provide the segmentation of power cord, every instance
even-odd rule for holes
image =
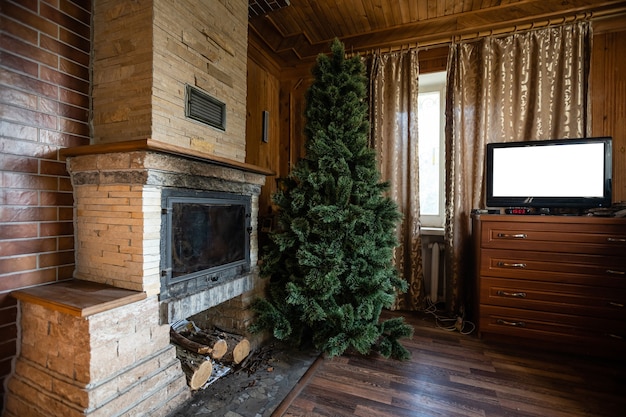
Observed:
[[[436,306],[428,296],[426,301],[428,305],[423,311],[428,314],[431,315],[435,318],[435,322],[438,328],[447,331],[458,331],[460,334],[467,335],[471,334],[475,329],[475,325],[470,321],[464,319],[464,314],[456,317],[457,318],[451,318],[440,315]]]

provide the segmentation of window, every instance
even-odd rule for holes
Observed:
[[[419,80],[418,107],[418,131],[420,214],[422,226],[427,227],[444,227],[444,199],[445,195],[444,150],[445,102],[445,91],[446,71],[420,75]]]

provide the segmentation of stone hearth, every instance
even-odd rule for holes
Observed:
[[[230,310],[230,327],[244,330],[253,316],[248,309],[250,302],[262,288],[258,274],[257,217],[259,192],[269,171],[242,163],[206,155],[154,141],[139,141],[64,149],[74,189],[76,258],[75,280],[21,291],[16,294],[21,304],[22,341],[14,376],[10,379],[7,400],[7,416],[121,416],[140,415],[163,416],[189,398],[189,390],[169,338],[169,325],[173,320],[194,316],[220,304],[220,313]],[[172,299],[160,300],[162,191],[166,186],[182,189],[236,193],[251,197],[250,271],[220,285]]]

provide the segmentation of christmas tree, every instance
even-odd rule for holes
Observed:
[[[331,357],[342,354],[349,349],[365,355],[373,351],[387,357],[406,360],[410,354],[397,340],[412,335],[412,329],[401,317],[380,321],[381,310],[392,305],[398,290],[406,291],[406,281],[400,279],[392,263],[393,248],[397,245],[394,228],[401,217],[396,204],[383,194],[389,185],[381,181],[373,150],[368,147],[368,132],[365,67],[357,56],[346,60],[343,43],[335,39],[331,56],[320,54],[313,69],[314,81],[306,96],[306,156],[297,163],[288,177],[281,180],[279,190],[272,198],[278,209],[277,229],[270,236],[271,240],[262,259],[261,274],[270,278],[267,298],[257,300],[253,306],[258,314],[253,330],[269,329],[277,339],[288,341],[296,345],[309,342]]]

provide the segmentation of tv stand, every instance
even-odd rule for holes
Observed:
[[[480,337],[491,337],[530,341],[536,345],[595,354],[617,355],[626,351],[626,219],[584,216],[537,216],[475,215],[472,220],[476,257],[475,303],[477,310],[476,320]]]

